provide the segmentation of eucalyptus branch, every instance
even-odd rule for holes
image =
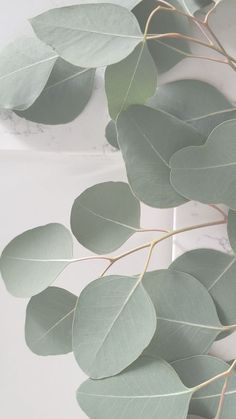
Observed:
[[[205,387],[222,378],[226,377],[230,377],[233,372],[235,367],[236,367],[236,360],[235,360],[228,370],[224,372],[219,374],[212,378],[200,384],[193,389],[195,392],[200,390]]]
[[[216,415],[214,419],[220,419],[223,409],[225,398],[225,397],[229,383],[231,373],[226,378],[223,386],[221,395],[219,403],[218,408]]]

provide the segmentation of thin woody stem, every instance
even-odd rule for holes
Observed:
[[[216,415],[214,419],[220,419],[221,415],[222,414],[225,400],[225,397],[229,383],[231,374],[229,374],[226,378],[223,386],[221,395],[219,403],[218,408]]]
[[[205,382],[204,382],[193,388],[194,393],[195,392],[198,391],[216,381],[220,379],[225,377],[229,377],[233,372],[234,369],[236,365],[236,359],[228,370],[222,373],[221,373],[210,379]]]

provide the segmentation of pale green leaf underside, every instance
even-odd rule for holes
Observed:
[[[63,289],[55,287],[49,287],[41,293],[31,298],[31,299],[27,307],[25,327],[25,337],[28,347],[36,354],[45,356],[50,355],[56,355],[68,353],[72,351],[72,324],[77,301],[77,297],[69,292]]]
[[[206,289],[192,276],[188,274],[166,270],[148,272],[144,278],[144,286],[151,298],[156,309],[157,315],[157,330],[151,343],[144,353],[145,355],[153,357],[161,357],[169,361],[171,361],[185,357],[202,353],[206,353],[217,336],[222,330],[222,326],[218,318],[214,303]]]
[[[187,359],[178,361],[172,364],[184,384],[189,387],[193,387],[208,380],[209,379],[229,369],[228,364],[221,360],[210,356],[197,356]],[[205,418],[214,418],[217,411],[221,394],[225,379],[218,380],[199,391],[194,394],[190,406],[190,413],[202,416]],[[233,419],[236,408],[236,375],[234,374],[230,380],[225,396],[224,407],[221,415],[221,419]]]
[[[189,199],[197,200],[204,203],[212,203],[216,204],[223,203],[227,205],[232,209],[236,209],[236,144],[235,140],[236,120],[232,120],[223,123],[215,128],[210,135],[205,145],[198,147],[188,147],[179,151],[172,157],[170,162],[171,168],[171,182],[174,188],[181,194]]]
[[[93,88],[95,71],[92,69],[85,69],[78,67],[72,65],[59,58],[55,64],[47,84],[41,94],[31,107],[24,111],[15,112],[21,117],[34,122],[46,124],[64,124],[72,121],[84,110],[91,96]]]
[[[73,350],[77,361],[80,366],[90,377],[99,378],[115,375],[124,369],[139,357],[143,351],[149,344],[156,330],[156,313],[150,298],[141,284],[137,284],[139,279],[121,276],[108,276],[94,281],[87,286],[82,293],[79,298],[74,320],[73,331]]]
[[[184,386],[170,365],[161,360],[148,361],[140,358],[137,362],[126,370],[120,375],[102,380],[89,380],[82,384],[78,390],[77,397],[80,406],[91,419],[146,419],[167,418],[182,419],[187,417],[189,402],[192,394],[191,390]]]
[[[31,23],[35,32],[41,40],[54,48],[61,57],[75,65],[83,67],[99,67],[108,65],[120,61],[130,54],[137,45],[142,41],[143,37],[137,21],[134,15],[126,9],[117,5],[116,4],[85,4],[81,5],[64,7],[50,10],[32,19]]]
[[[10,293],[17,297],[30,297],[42,291],[55,281],[57,277],[68,264],[73,256],[73,248],[72,237],[69,231],[63,225],[57,224],[49,224],[44,226],[35,228],[27,231],[18,236],[9,243],[5,248],[1,256],[0,263],[1,274],[7,288]]]
[[[21,38],[11,43],[0,52],[0,107],[8,109],[15,109],[22,110],[28,108],[35,101],[42,91],[47,82],[55,62],[58,56],[52,49],[42,43],[36,38],[29,38]]]
[[[121,182],[104,182],[96,185],[84,191],[74,202],[71,213],[71,228],[73,233],[77,239],[82,245],[96,253],[101,254],[110,252],[118,248],[131,236],[140,228],[140,204],[131,192],[128,184]]]
[[[111,118],[115,120],[120,113],[131,105],[136,104],[144,104],[148,98],[154,94],[157,86],[157,70],[149,51],[146,43],[140,43],[130,55],[122,61],[111,66],[107,67],[105,75],[105,85],[108,102],[109,111]]]
[[[121,113],[117,121],[118,141],[126,166],[129,183],[135,195],[146,204],[155,207],[165,208],[179,205],[185,202],[184,198],[174,190],[170,183],[170,170],[169,161],[172,155],[178,150],[190,144],[198,145],[203,143],[204,139],[191,127],[173,116],[162,111],[158,111],[146,106],[136,106],[131,107],[126,111]]]

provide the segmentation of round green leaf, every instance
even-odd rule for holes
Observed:
[[[166,363],[162,360],[154,360],[150,361],[141,358],[134,364],[121,374],[117,376],[100,380],[88,380],[81,385],[77,393],[77,398],[81,407],[90,418],[97,419],[151,419],[158,418],[162,419],[167,418],[182,419],[187,417],[189,402],[192,394],[192,390],[185,387],[171,366]]]
[[[227,230],[230,243],[231,246],[234,252],[236,253],[236,212],[231,210],[230,210],[228,214],[228,219]]]
[[[223,327],[219,321],[214,304],[209,294],[203,285],[199,283],[196,279],[188,274],[166,270],[149,272],[145,275],[143,284],[150,296],[156,309],[158,327],[151,343],[144,353],[149,356],[156,357],[162,357],[168,361],[171,361],[185,357],[207,352],[218,334],[223,331]]]
[[[220,359],[208,356],[196,356],[174,362],[172,364],[180,378],[186,386],[193,387],[202,383],[229,369],[229,365]],[[208,418],[214,418],[217,412],[220,398],[225,380],[225,378],[222,378],[207,386],[193,395],[190,406],[190,412],[197,415]],[[234,374],[229,381],[224,400],[224,407],[221,415],[221,419],[233,419],[234,413],[236,410],[236,374]]]
[[[154,96],[148,100],[147,104],[156,109],[161,109],[192,125],[199,132],[206,137],[208,137],[212,130],[218,125],[226,120],[236,117],[236,109],[227,99],[223,94],[214,87],[207,83],[197,80],[180,80],[159,86]]]
[[[108,65],[120,61],[131,53],[136,46],[142,41],[143,35],[140,30],[138,23],[134,15],[125,8],[112,4],[87,4],[58,8],[50,10],[32,19],[31,23],[36,34],[41,40],[54,48],[61,57],[75,65],[83,67],[98,67]]]
[[[26,310],[25,335],[26,343],[33,352],[39,355],[56,355],[68,353],[72,351],[72,324],[77,301],[77,297],[69,292],[63,289],[55,287],[49,287],[41,293],[31,298]]]
[[[140,106],[136,105],[131,107],[126,111],[121,113],[117,121],[118,141],[126,166],[127,174],[129,182],[134,193],[139,199],[149,206],[163,208],[174,207],[187,201],[174,190],[170,183],[170,170],[169,161],[172,155],[178,150],[190,144],[201,144],[204,140],[200,134],[187,124],[171,115],[160,110],[158,111],[146,106]]]
[[[227,325],[236,323],[236,307],[235,303],[236,287],[236,283],[235,279],[236,275],[236,257],[211,249],[197,249],[185,253],[175,260],[170,267],[170,269],[187,273],[192,275],[203,284],[211,295],[216,305],[217,311],[222,324]]]
[[[21,38],[13,42],[3,49],[0,54],[0,107],[10,109],[14,109],[23,110],[31,106],[40,94],[47,82],[55,62],[58,56],[52,49],[42,43],[36,38],[29,38]]]
[[[94,186],[84,191],[74,202],[71,213],[71,228],[73,233],[77,239],[82,245],[96,253],[101,254],[111,252],[118,248],[140,228],[140,204],[132,194],[128,185],[122,182],[105,182]]]
[[[110,145],[111,145],[115,148],[119,148],[118,142],[117,140],[116,123],[112,120],[111,120],[106,127],[105,134],[106,138]]]
[[[40,292],[52,284],[57,277],[70,262],[73,255],[73,248],[72,237],[69,231],[63,225],[57,224],[49,224],[44,226],[35,228],[25,232],[13,239],[6,247],[1,255],[0,264],[1,274],[7,288],[10,293],[17,297],[30,297]]]
[[[138,279],[122,276],[106,276],[108,277],[98,279],[89,284],[84,290],[79,298],[75,314],[73,329],[73,348],[76,359],[81,368],[91,377],[96,378],[100,378],[115,375],[121,371],[138,358],[150,342],[156,329],[156,313],[150,298],[141,283],[139,284]]]
[[[21,117],[34,122],[46,124],[64,124],[72,121],[83,111],[91,96],[93,88],[95,71],[92,69],[83,69],[72,65],[59,58],[56,63],[53,69],[47,84],[41,94],[31,107],[22,112],[15,112]]]
[[[171,172],[171,183],[178,193],[189,199],[197,200],[204,203],[218,204],[223,203],[227,205],[232,209],[236,209],[236,196],[235,192],[236,184],[236,144],[235,140],[236,120],[232,120],[223,123],[215,128],[210,135],[205,145],[198,147],[188,147],[177,152],[170,160]]]
[[[119,114],[133,104],[144,104],[148,98],[154,94],[157,86],[157,70],[149,51],[145,41],[144,43],[139,44],[131,54],[122,61],[111,66],[107,67],[105,75],[105,85],[108,102],[109,111],[111,118],[115,120]]]

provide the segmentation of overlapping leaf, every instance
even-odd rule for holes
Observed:
[[[152,360],[140,359],[120,375],[102,380],[88,380],[79,387],[77,394],[77,398],[81,407],[90,418],[103,419],[126,419],[137,418],[142,419],[167,418],[182,419],[187,417],[189,402],[192,395],[192,390],[184,386],[171,366],[161,360]]]
[[[164,208],[177,206],[185,202],[184,198],[174,190],[170,183],[170,170],[169,161],[172,155],[178,150],[190,144],[198,145],[203,143],[204,139],[197,131],[187,124],[169,114],[160,110],[158,111],[149,107],[136,105],[131,107],[126,111],[120,114],[117,123],[118,141],[126,166],[129,183],[135,195],[142,201],[150,206]]]
[[[79,298],[75,314],[73,329],[73,348],[76,359],[81,368],[91,377],[96,378],[100,378],[115,375],[124,369],[139,357],[143,351],[149,344],[156,330],[156,313],[151,300],[144,288],[139,282],[137,278],[133,278],[122,276],[106,276],[108,277],[98,279],[89,284],[83,291]]]
[[[74,202],[71,213],[71,228],[73,233],[79,242],[87,248],[99,254],[108,253],[118,248],[131,236],[140,228],[140,204],[137,199],[133,196],[128,185],[122,182],[105,182],[94,186],[84,191]]]
[[[52,9],[32,19],[31,23],[35,32],[41,40],[54,48],[61,57],[73,64],[87,68],[105,66],[120,61],[130,54],[143,38],[139,25],[134,15],[125,8],[114,4],[85,4]]]
[[[115,148],[119,148],[119,146],[117,140],[116,124],[115,121],[111,120],[107,125],[105,130],[105,134],[106,138],[109,143],[110,144]]]
[[[9,292],[15,296],[20,297],[30,297],[42,291],[50,285],[68,264],[73,256],[73,248],[72,237],[69,231],[62,225],[54,223],[32,229],[25,232],[13,239],[5,248],[1,256],[0,263],[1,275]]]
[[[223,203],[227,205],[232,209],[236,209],[236,145],[235,138],[236,120],[232,120],[223,123],[215,128],[210,135],[205,145],[198,147],[188,147],[177,152],[170,160],[171,172],[171,183],[177,192],[189,199],[197,200],[204,203],[210,203],[215,204]]]
[[[75,309],[77,301],[77,297],[69,292],[63,289],[55,287],[50,287],[36,296],[32,297],[27,307],[25,327],[25,336],[28,347],[35,353],[39,355],[55,355],[64,354],[72,351],[72,326]]]

